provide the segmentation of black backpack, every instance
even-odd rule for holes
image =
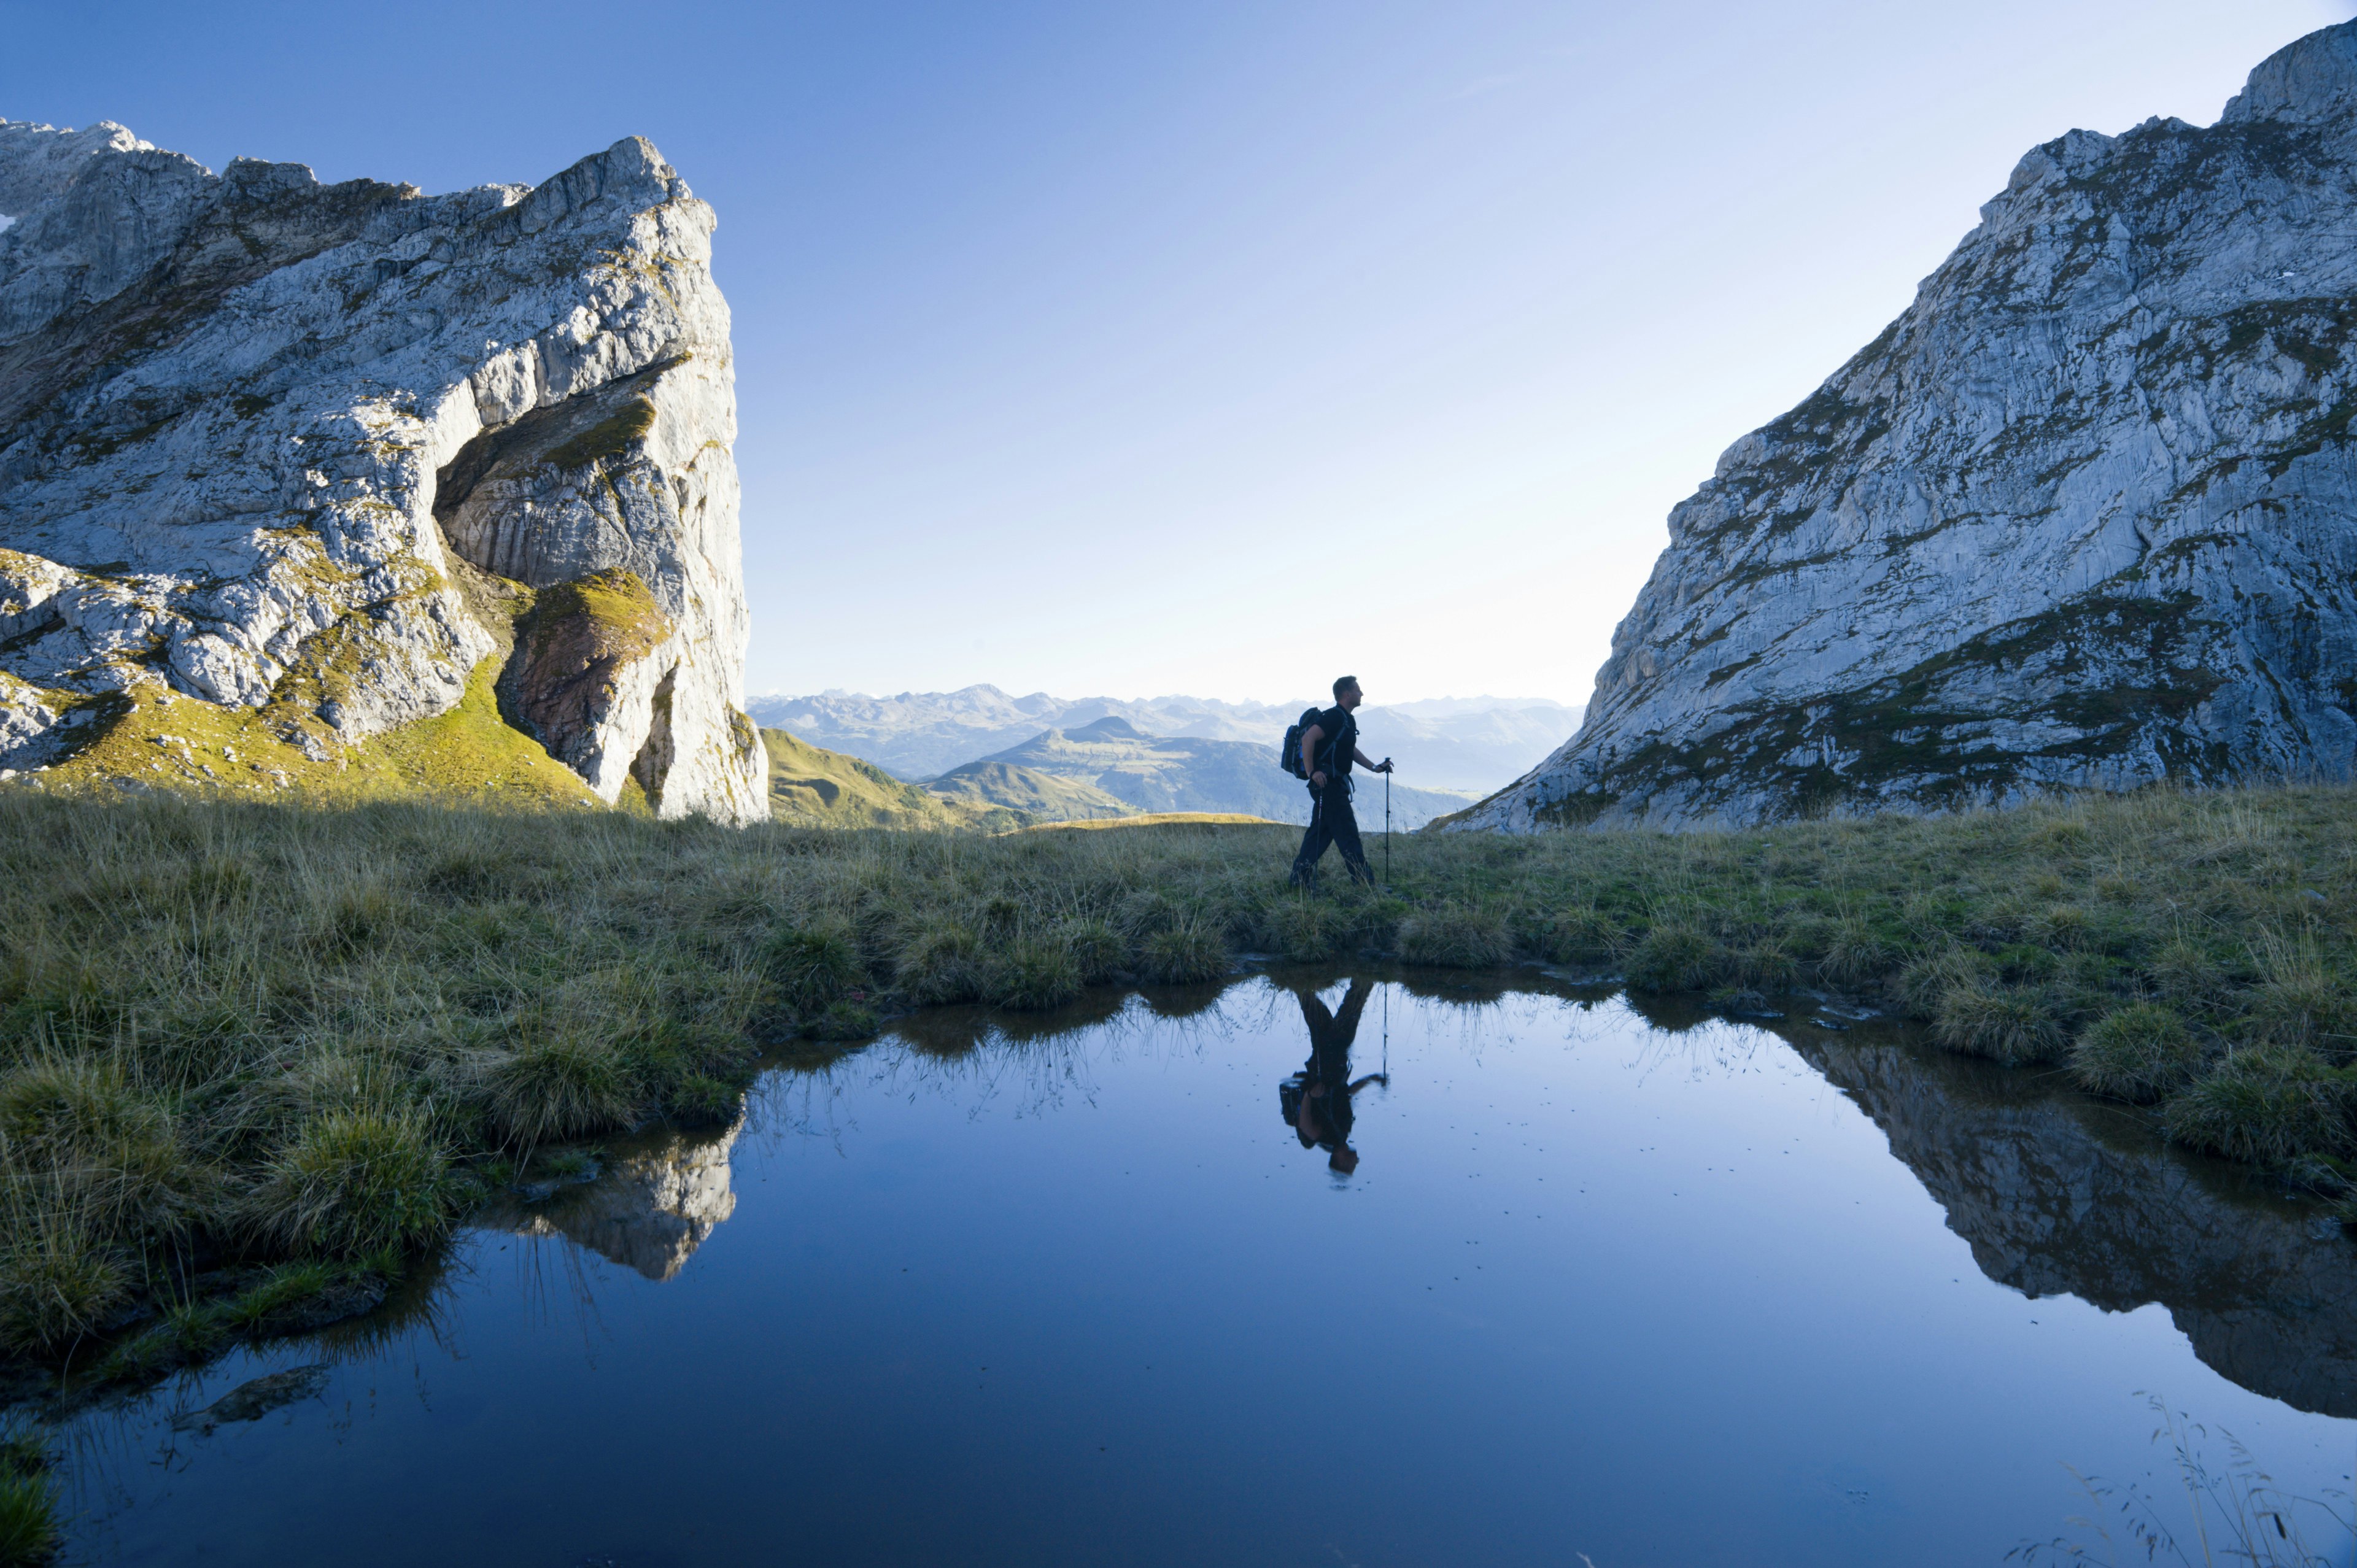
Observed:
[[[1315,706],[1305,710],[1299,719],[1287,729],[1281,745],[1279,764],[1282,768],[1297,779],[1307,781],[1310,775],[1303,761],[1301,742],[1304,732],[1318,723],[1322,711]]]

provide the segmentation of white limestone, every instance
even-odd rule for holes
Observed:
[[[2347,774],[2357,749],[2357,472],[2349,436],[2357,410],[2357,23],[2314,33],[2264,62],[2214,127],[2156,119],[2116,137],[2078,130],[2030,152],[1906,313],[1803,405],[1730,446],[1712,478],[1670,516],[1671,542],[1615,639],[1580,732],[1528,776],[1468,814],[1468,827],[1749,822],[1807,814],[2007,802],[2056,788]]]
[[[728,312],[708,270],[714,216],[646,141],[630,138],[533,188],[498,185],[438,197],[366,180],[323,187],[304,166],[239,160],[219,176],[108,124],[76,133],[0,121],[0,766],[21,769],[50,761],[90,698],[151,682],[211,703],[269,710],[290,741],[324,751],[449,709],[497,642],[458,591],[465,560],[541,588],[601,569],[638,573],[671,626],[627,683],[668,691],[669,703],[620,703],[600,719],[599,750],[623,757],[597,784],[609,800],[634,759],[667,817],[697,812],[737,822],[767,815],[761,748],[741,709],[746,616],[741,585]],[[442,495],[451,471],[478,479],[463,497]]]

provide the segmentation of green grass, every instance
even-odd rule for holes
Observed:
[[[1934,1038],[1952,1050],[2022,1067],[2058,1059],[2069,1043],[2069,1031],[2052,998],[2035,988],[1986,984],[1963,984],[1947,988],[1942,994],[1932,1026]]]
[[[607,809],[581,779],[500,714],[496,688],[504,660],[493,656],[476,666],[459,703],[445,713],[356,743],[345,743],[289,698],[255,710],[235,709],[162,692],[152,684],[135,688],[94,741],[43,775],[54,785],[79,787],[111,784],[225,799],[297,800],[307,807],[352,805],[371,800],[423,798],[501,807]],[[514,597],[485,612],[486,618],[522,615],[532,599],[520,589]],[[286,737],[300,728],[315,737],[309,753]]]
[[[400,1254],[389,1252],[352,1262],[309,1259],[232,1273],[211,1282],[225,1287],[199,1298],[166,1292],[147,1325],[113,1346],[91,1374],[101,1382],[150,1380],[180,1367],[200,1364],[237,1339],[263,1339],[302,1332],[356,1305],[382,1302],[390,1274],[400,1267]]]
[[[2090,1092],[2132,1101],[2153,1101],[2191,1082],[2203,1066],[2203,1043],[2173,1010],[2151,1002],[2135,1002],[2111,1013],[2080,1036],[2068,1058],[2072,1077]]]
[[[1103,818],[1039,824],[1027,831],[1038,832],[1116,830],[1152,826],[1201,826],[1285,825],[1273,819],[1243,813],[1174,811],[1170,812],[1146,812],[1128,817]]]
[[[1010,813],[1009,827],[1039,821],[1063,824],[1088,820],[1121,820],[1138,815],[1136,808],[1089,782],[1002,761],[985,759],[963,765],[929,781],[928,792],[950,808],[976,814]]]
[[[50,1476],[50,1457],[46,1443],[31,1432],[17,1430],[0,1442],[0,1568],[48,1563],[62,1541]]]
[[[1891,818],[1695,834],[1417,835],[1394,842],[1389,888],[1288,889],[1291,829],[1192,824],[999,835],[718,827],[615,813],[369,802],[343,808],[7,788],[0,804],[0,1348],[57,1358],[94,1336],[105,1347],[182,1343],[124,1338],[143,1301],[197,1338],[244,1331],[216,1310],[223,1268],[399,1269],[541,1148],[662,1117],[700,1122],[730,1115],[766,1045],[869,1038],[894,1012],[939,1002],[1052,1009],[1099,982],[1189,983],[1228,973],[1241,950],[1331,960],[1371,950],[1432,966],[1541,961],[1648,989],[1753,1000],[1796,987],[1832,990],[1917,1017],[1941,1044],[2147,1103],[2172,1138],[2341,1193],[2357,1076],[2357,791],[2325,788],[2139,795],[1936,819]]]
[[[767,753],[769,801],[773,820],[784,825],[839,829],[958,830],[1006,831],[1025,826],[1029,817],[975,799],[952,800],[896,779],[871,762],[810,745],[783,730],[766,727],[759,732]]]

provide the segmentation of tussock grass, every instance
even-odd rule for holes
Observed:
[[[0,1249],[0,1350],[35,1353],[70,1343],[106,1326],[130,1296],[133,1282],[124,1251],[67,1174],[15,1164],[5,1174],[8,1233]]]
[[[2050,1061],[2061,1056],[2069,1037],[2050,997],[2030,988],[1970,983],[1950,987],[1940,999],[1933,1024],[1934,1037],[1951,1049],[2017,1067]]]
[[[1500,910],[1448,902],[1407,916],[1399,922],[1395,943],[1400,957],[1406,962],[1448,967],[1489,968],[1512,961],[1517,945]]]
[[[1652,925],[1633,944],[1625,967],[1629,984],[1644,991],[1689,991],[1704,989],[1724,979],[1732,979],[1736,967],[1733,955],[1717,940],[1683,918],[1672,918]]]
[[[847,923],[823,922],[811,925],[782,925],[770,939],[769,959],[772,978],[781,998],[795,1008],[806,1012],[819,1010],[863,985],[866,969]]]
[[[2193,1147],[2277,1168],[2298,1168],[2308,1163],[2332,1160],[2349,1154],[2352,1143],[2349,1120],[2352,1082],[2304,1047],[2271,1045],[2230,1053],[2217,1069],[2170,1098],[2162,1112],[2170,1138]]]
[[[2174,1011],[2153,1003],[2138,1001],[2111,1013],[2080,1036],[2069,1053],[2070,1073],[2082,1087],[2095,1094],[2138,1102],[2153,1101],[2190,1082],[2201,1068],[2204,1052],[2201,1041]]]
[[[346,1256],[413,1248],[436,1239],[447,1229],[451,1212],[447,1153],[435,1132],[428,1106],[411,1104],[382,1108],[358,1106],[333,1111],[303,1122],[267,1159],[243,1202],[249,1224],[257,1234],[284,1250]]]
[[[35,1564],[50,1561],[62,1541],[50,1477],[50,1458],[47,1444],[30,1431],[18,1430],[0,1441],[0,1565]]]
[[[1394,841],[1392,886],[1303,894],[1284,885],[1295,835],[1284,828],[1195,824],[1002,836],[716,827],[608,813],[496,811],[382,803],[333,810],[160,796],[134,799],[0,789],[0,1348],[53,1354],[116,1325],[130,1304],[185,1299],[191,1269],[351,1265],[428,1244],[501,1169],[540,1145],[655,1118],[726,1116],[766,1043],[867,1038],[893,1012],[934,1002],[1050,1009],[1100,981],[1181,985],[1222,976],[1243,950],[1324,959],[1372,950],[1434,966],[1546,961],[1653,989],[1758,997],[1793,988],[1832,989],[1924,1020],[1949,1047],[2017,1063],[2059,1061],[2093,1091],[2164,1102],[2163,1124],[2183,1143],[2335,1183],[2347,1158],[2357,1033],[2357,791],[2322,787],[2139,795],[1936,819],[1889,818],[1693,834],[1416,835]]]
[[[1228,972],[1232,965],[1225,940],[1218,929],[1207,922],[1191,919],[1155,932],[1146,938],[1139,965],[1140,972],[1149,980],[1165,983],[1187,983],[1209,979]]]

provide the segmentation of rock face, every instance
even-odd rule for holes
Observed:
[[[2346,777],[2357,750],[2357,481],[2350,430],[2357,410],[2357,22],[2316,32],[2261,64],[2213,127],[2157,119],[2115,137],[2078,130],[2032,151],[1903,315],[1802,405],[1728,449],[1713,478],[1670,516],[1671,542],[1615,639],[1581,730],[1554,756],[1465,819],[1477,827],[1747,822],[1812,814],[2007,802],[2059,787],[2126,788],[2166,777],[2202,783],[2287,773]]]
[[[747,822],[766,816],[762,749],[741,704],[744,640],[728,311],[708,271],[714,216],[647,142],[629,138],[534,188],[496,185],[439,197],[363,179],[324,187],[304,166],[239,159],[220,175],[105,124],[79,133],[0,121],[0,768],[37,768],[67,755],[153,690],[266,714],[279,737],[317,757],[457,705],[483,661],[514,642],[493,576],[544,592],[521,630],[532,668],[507,671],[500,708],[612,802],[634,776],[662,813]],[[619,592],[641,610],[631,626],[555,624]]]

